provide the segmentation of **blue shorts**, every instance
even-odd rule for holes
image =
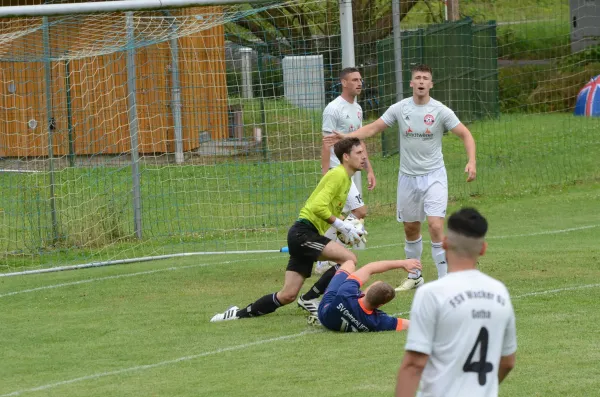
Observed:
[[[326,318],[327,314],[330,309],[334,309],[332,303],[335,299],[337,295],[339,289],[344,282],[345,282],[349,275],[348,273],[342,270],[338,270],[330,282],[327,288],[325,293],[322,298],[318,310],[318,315],[319,319],[323,324],[327,322]]]

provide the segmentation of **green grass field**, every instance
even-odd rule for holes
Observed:
[[[1,375],[0,396],[264,396],[349,395],[388,396],[392,393],[406,335],[402,333],[362,334],[335,334],[307,325],[304,313],[292,305],[263,318],[215,324],[208,323],[209,317],[233,304],[243,305],[280,287],[287,258],[282,254],[199,257],[21,277],[0,278],[0,298],[3,308],[0,320]],[[517,367],[502,386],[500,396],[595,396],[600,385],[595,364],[599,359],[596,324],[600,322],[597,303],[600,298],[600,250],[598,246],[600,183],[591,182],[513,197],[476,197],[460,199],[452,203],[452,210],[466,204],[477,206],[489,219],[489,251],[479,264],[482,270],[504,281],[510,290],[517,315],[518,340]],[[390,216],[374,216],[369,222],[369,249],[358,254],[361,264],[374,260],[403,257],[401,228]],[[410,309],[412,292],[401,295],[383,309],[391,313],[404,313]],[[423,262],[425,280],[433,280],[435,272],[426,243]],[[403,275],[395,273],[377,277],[395,284]]]

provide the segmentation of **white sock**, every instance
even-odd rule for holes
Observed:
[[[442,243],[440,242],[437,243],[433,242],[431,244],[432,253],[432,257],[436,265],[438,273],[438,278],[444,277],[447,273],[447,265],[445,251],[442,247]]]
[[[407,259],[421,259],[423,249],[422,240],[422,235],[417,240],[413,241],[405,240],[405,253]],[[417,273],[409,273],[408,277],[412,279],[416,279],[421,277],[421,271],[417,271]]]

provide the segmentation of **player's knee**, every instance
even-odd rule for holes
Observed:
[[[420,227],[421,227],[420,223],[416,222],[406,222],[405,221],[404,226],[405,233],[407,240],[411,241],[415,240],[419,238],[421,232]]]
[[[435,223],[437,224],[429,224],[429,231],[432,241],[436,242],[440,242],[442,239],[444,231],[444,227],[443,223],[439,224]]]
[[[358,262],[357,257],[354,253],[350,251],[348,255],[348,258],[346,258],[346,261],[350,261],[353,262],[354,266],[356,266]]]
[[[360,219],[364,219],[367,215],[367,206],[363,206],[356,209],[352,210],[352,214],[357,218]]]
[[[289,291],[283,290],[278,293],[277,297],[280,302],[282,305],[286,305],[291,303],[295,301],[298,295],[298,291]]]

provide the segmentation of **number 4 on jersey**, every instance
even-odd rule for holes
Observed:
[[[481,386],[485,385],[487,372],[488,373],[493,371],[493,364],[489,362],[486,362],[488,346],[489,336],[488,330],[484,327],[482,327],[471,351],[463,367],[463,372],[474,372],[478,374],[478,381]],[[472,361],[478,346],[480,346],[479,355],[479,361]]]

